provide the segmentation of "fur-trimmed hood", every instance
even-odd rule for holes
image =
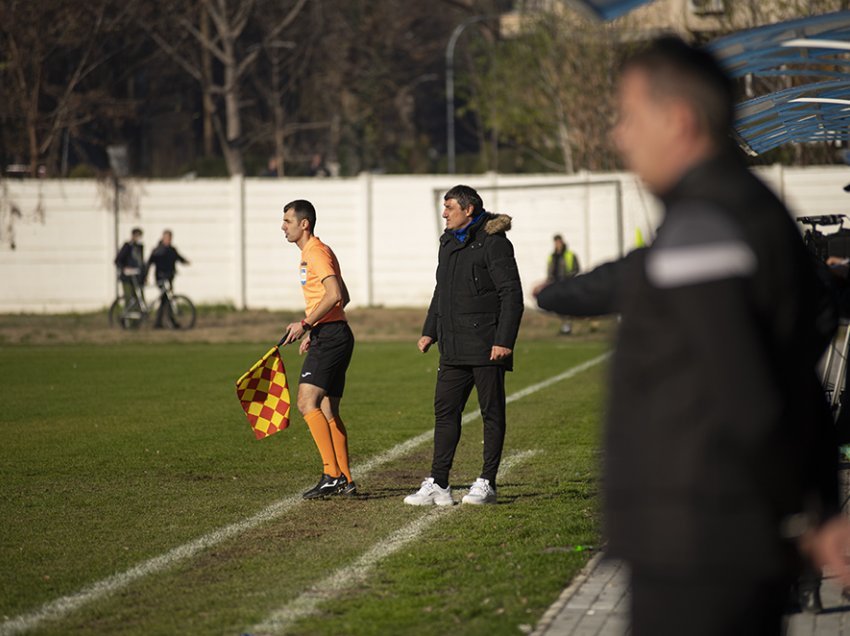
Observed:
[[[488,212],[484,212],[487,216],[485,219],[483,229],[487,234],[506,233],[512,228],[512,217],[505,214],[499,214]]]
[[[468,240],[460,241],[454,241],[457,247],[473,243],[477,236],[477,241],[482,241],[488,236],[499,235],[503,235],[511,229],[512,221],[512,217],[508,215],[488,212],[484,211],[468,229]],[[452,241],[452,237],[457,238],[455,231],[449,230],[445,230],[440,240],[442,244],[446,244]]]

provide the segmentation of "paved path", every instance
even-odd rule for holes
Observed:
[[[619,562],[601,559],[602,555],[596,555],[544,615],[533,632],[533,636],[624,636],[628,634],[628,594],[625,569]],[[800,613],[789,617],[787,636],[850,636],[850,602],[844,601],[835,586],[825,582],[821,590],[824,611],[817,615]]]

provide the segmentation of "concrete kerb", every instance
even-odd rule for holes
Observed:
[[[551,626],[562,610],[586,581],[590,578],[596,568],[601,561],[604,555],[600,552],[594,556],[574,578],[571,583],[567,586],[556,600],[546,611],[538,622],[531,636],[542,636]]]

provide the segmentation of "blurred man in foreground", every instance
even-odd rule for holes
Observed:
[[[734,103],[732,83],[713,58],[675,38],[662,38],[625,63],[619,86],[615,142],[626,164],[665,205],[665,218],[653,245],[584,275],[537,290],[540,307],[562,314],[583,315],[621,313],[622,321],[612,365],[611,393],[605,442],[604,508],[609,555],[626,560],[631,570],[633,632],[634,636],[780,634],[783,607],[801,550],[850,583],[845,556],[850,533],[838,507],[836,446],[815,365],[836,324],[797,230],[784,206],[748,169],[728,142]]]

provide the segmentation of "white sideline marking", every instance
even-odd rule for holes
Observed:
[[[181,561],[187,560],[203,550],[212,547],[283,515],[303,500],[300,495],[291,495],[271,504],[259,512],[245,519],[215,530],[165,553],[142,562],[123,572],[104,578],[76,592],[46,603],[36,610],[7,620],[0,624],[0,636],[10,636],[30,630],[46,620],[57,620],[86,605],[109,595],[144,577],[163,571]],[[354,467],[359,476],[366,475],[379,467],[400,457],[432,438],[434,431],[426,431]],[[565,379],[572,377],[600,363],[611,354],[606,353],[541,382],[529,386],[506,397],[506,402],[510,403]],[[463,416],[463,423],[468,423],[481,416],[477,411]]]
[[[571,378],[593,367],[607,359],[611,354],[605,353],[569,369],[559,374],[515,392],[506,398],[506,403],[511,403],[566,379]],[[479,416],[476,412],[475,417]]]
[[[338,596],[343,592],[365,581],[372,570],[380,561],[398,551],[417,538],[423,531],[450,512],[461,506],[434,506],[419,518],[382,539],[348,566],[342,567],[333,572],[323,580],[315,584],[292,601],[272,613],[261,623],[247,630],[253,636],[271,636],[285,633],[295,622],[316,612],[321,604]],[[527,450],[509,455],[503,462],[502,474],[506,475],[515,466],[541,452],[537,450]]]

